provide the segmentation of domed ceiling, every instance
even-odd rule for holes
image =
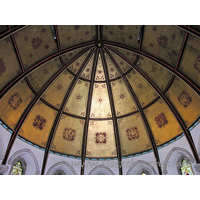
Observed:
[[[147,26],[125,25],[113,26],[109,25],[101,26],[80,25],[54,26],[0,26],[0,105],[0,119],[13,131],[3,162],[5,163],[17,136],[32,145],[45,149],[44,164],[49,152],[79,158],[84,162],[85,158],[108,159],[118,158],[120,163],[122,157],[149,152],[153,151],[158,160],[157,148],[166,144],[178,137],[185,135],[195,155],[196,150],[188,128],[199,118],[200,114],[199,96],[200,92],[200,26]]]

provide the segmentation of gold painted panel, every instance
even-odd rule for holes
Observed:
[[[2,99],[0,99],[0,117],[10,128],[15,129],[15,127],[17,123],[20,118],[31,101],[34,97],[35,96],[29,88],[24,79],[22,81],[16,84],[13,88],[8,91]]]
[[[137,73],[135,72],[137,71],[133,70],[126,76],[137,97],[142,107],[146,106],[147,105],[155,99],[158,95],[157,93],[144,78]]]
[[[114,64],[111,60],[109,56],[106,54],[105,53],[105,57],[107,65],[109,77],[110,81],[111,80],[115,78],[117,78],[121,75],[120,74],[118,70]]]
[[[51,150],[54,150],[61,153],[68,154],[76,156],[81,156],[82,149],[82,145],[83,135],[84,125],[85,121],[84,120],[71,117],[70,117],[66,115],[62,115],[61,119],[59,123],[58,128],[55,134],[51,148]]]
[[[48,63],[41,66],[35,70],[30,74],[27,77],[29,80],[34,89],[35,89],[38,93],[41,89],[50,79],[62,66],[62,65],[59,58],[58,58],[48,62]]]
[[[0,90],[1,90],[11,81],[20,74],[22,73],[22,71],[21,69],[18,61],[12,44],[11,39],[10,37],[6,37],[4,40],[0,41]]]
[[[136,59],[137,55],[138,54],[136,54],[131,51],[121,48],[110,45],[110,46],[116,50],[124,56],[131,62],[134,63]]]
[[[139,34],[140,26],[138,25],[118,25],[120,26],[114,25],[106,25],[102,26],[102,38],[105,40],[111,41],[127,45],[128,46],[135,47],[133,48],[138,48],[138,41],[137,39]]]
[[[98,62],[96,68],[95,82],[96,81],[104,81],[105,80],[105,76],[102,62],[100,54],[99,53]]]
[[[115,108],[116,112],[116,116],[118,116],[130,113],[137,110],[136,105],[133,99],[133,98],[127,88],[122,79],[119,79],[119,80],[111,82],[111,86],[113,95]]]
[[[60,25],[56,27],[58,27],[58,31],[60,43],[61,45],[61,49],[64,49],[69,47],[74,46],[78,44],[83,43],[90,41],[96,40],[96,29],[94,25]]]
[[[170,140],[175,137],[182,132],[182,130],[173,114],[169,108],[167,106],[162,99],[159,99],[158,101],[151,106],[144,110],[146,116],[149,124],[153,133],[155,139],[157,143],[155,144],[160,145]]]
[[[120,138],[121,148],[122,155],[124,156],[132,154],[134,154],[151,149],[151,145],[147,131],[146,131],[144,123],[143,123],[141,115],[138,113],[133,115],[119,119],[118,120],[118,125]]]
[[[140,56],[138,63],[137,61],[137,66],[154,82],[159,89],[163,91],[166,88],[172,77],[173,76],[171,72],[165,69],[165,68],[158,64],[144,57],[142,57]]]
[[[74,76],[70,74],[70,73],[65,70],[49,87],[42,96],[43,100],[44,99],[48,102],[54,106],[58,108],[60,108],[60,107],[65,96],[74,77]]]
[[[85,59],[87,56],[89,52],[88,50],[87,52],[73,62],[68,68],[69,69],[71,69],[69,70],[76,74],[85,60]]]
[[[191,80],[199,87],[200,87],[200,39],[192,35],[189,35],[181,60],[178,70]]]
[[[50,26],[51,25],[31,25],[16,33],[14,35],[20,55],[25,69],[27,69],[31,67],[31,66],[39,61],[44,58],[58,51],[57,46],[54,40]]]
[[[91,110],[90,117],[93,118],[108,118],[112,116],[111,110],[110,107],[110,103],[108,95],[107,86],[107,84],[105,83],[94,83],[93,93],[92,98]]]
[[[54,122],[55,118],[58,112],[50,108],[40,101],[38,101],[25,120],[19,132],[19,135],[36,144],[41,146],[46,147],[47,141]]]
[[[114,133],[113,124],[112,120],[98,121],[94,121],[90,120],[89,123],[88,135],[87,142],[86,153],[86,157],[116,157],[116,149],[115,138]]]
[[[164,25],[157,25],[151,26],[153,25],[148,25],[144,27],[144,33],[142,45],[142,51],[144,51],[164,61],[169,64],[173,67],[175,67],[179,56],[180,51],[183,41],[185,34],[185,32],[174,26]]]
[[[79,79],[76,84],[68,100],[65,108],[64,111],[68,113],[74,114],[76,115],[85,117],[86,113],[86,107],[88,99],[88,95],[89,87],[90,83],[83,81]]]
[[[186,83],[181,80],[177,78],[176,77],[171,86],[167,92],[166,95],[170,100],[183,119],[185,123],[187,126],[188,127],[197,120],[200,115],[200,106],[199,101],[200,103],[200,98]]]
[[[82,77],[89,80],[91,79],[91,74],[93,65],[94,55],[93,55],[87,64],[82,73],[81,76]]]

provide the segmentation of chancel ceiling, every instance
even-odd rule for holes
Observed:
[[[108,25],[100,26],[71,25],[47,26],[0,26],[0,118],[13,132],[3,162],[7,160],[10,151],[17,135],[31,143],[45,149],[45,154],[43,168],[50,152],[82,158],[82,162],[86,159],[110,159],[117,158],[120,163],[122,157],[153,151],[158,160],[157,148],[184,134],[195,155],[196,151],[188,129],[200,116],[199,96],[200,92],[200,38],[199,26],[142,26],[124,25],[114,26]]]

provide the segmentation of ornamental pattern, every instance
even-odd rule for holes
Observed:
[[[22,103],[22,99],[18,93],[17,92],[15,93],[9,98],[8,103],[12,109],[16,110],[20,105]]]
[[[6,67],[4,62],[2,58],[0,58],[0,76],[6,71]]]
[[[70,128],[65,128],[63,132],[63,139],[69,141],[74,141],[76,135],[76,131]]]
[[[32,44],[30,45],[32,46],[34,50],[38,49],[38,47],[41,47],[42,41],[42,39],[38,37],[37,38],[33,38],[31,41]]]
[[[36,129],[43,130],[44,126],[45,127],[47,120],[42,116],[38,115],[34,118],[33,125]]]
[[[194,64],[194,68],[200,73],[200,55],[199,55],[196,60]]]
[[[183,91],[179,94],[178,99],[179,103],[185,108],[186,108],[191,104],[192,100],[192,99],[188,93],[184,90],[181,90]]]
[[[127,134],[126,134],[129,140],[134,140],[139,137],[139,134],[138,127],[132,127],[128,129],[127,130]]]
[[[159,35],[161,36],[159,37],[157,37],[157,41],[160,46],[164,48],[167,46],[167,42],[168,40],[166,36]]]
[[[97,144],[98,144],[101,143],[99,144],[106,143],[106,139],[107,139],[105,131],[104,133],[99,132],[101,133],[96,133],[96,135],[95,139]]]
[[[155,116],[155,120],[159,128],[161,128],[165,126],[167,123],[168,125],[168,121],[164,113],[159,114],[156,118]]]

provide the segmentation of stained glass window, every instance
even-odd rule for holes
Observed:
[[[20,161],[17,161],[15,165],[13,165],[11,173],[11,175],[22,175],[22,165]]]
[[[144,171],[142,174],[143,175],[147,175]]]
[[[190,164],[184,159],[183,159],[181,167],[181,174],[184,175],[194,175]]]

